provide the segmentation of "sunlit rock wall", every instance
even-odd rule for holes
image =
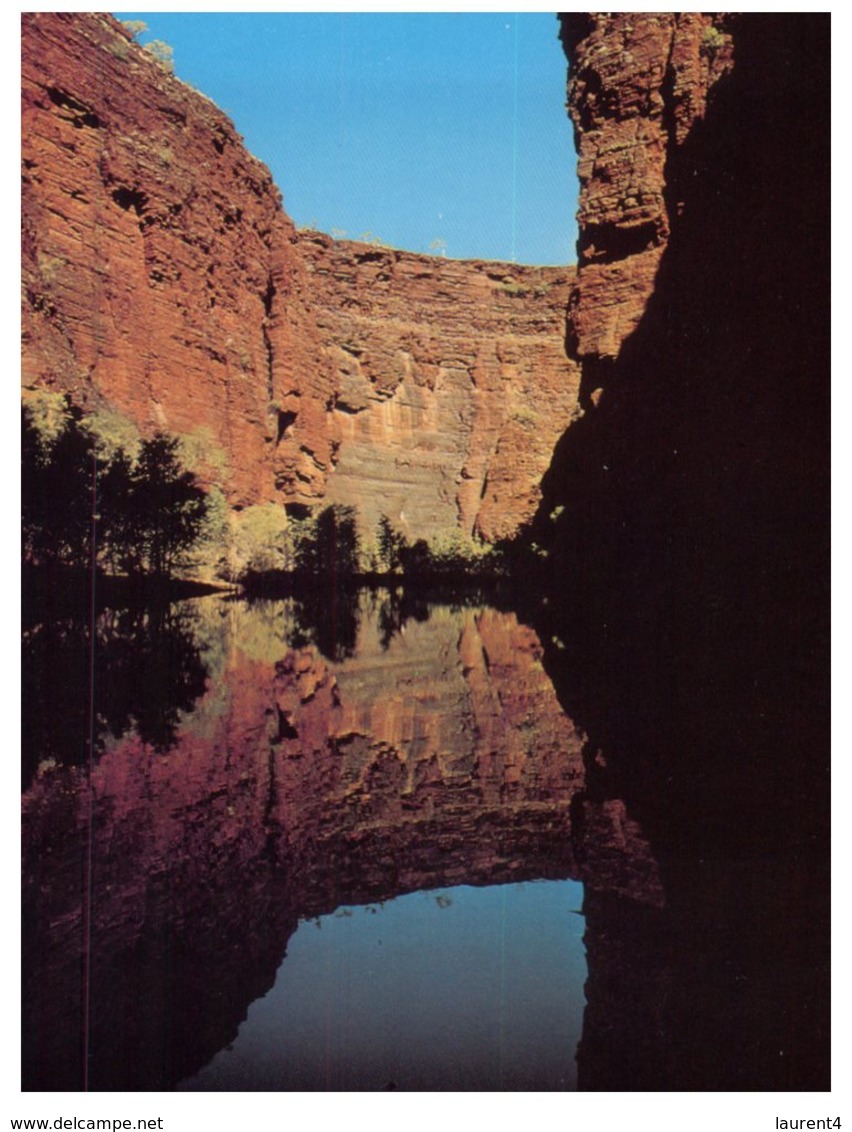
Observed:
[[[276,476],[303,474],[306,491],[322,492],[322,477],[283,444],[277,448],[278,418],[272,404],[292,390],[295,381],[318,461],[329,463],[323,411],[317,428],[315,406],[327,400],[325,372],[311,317],[305,311],[293,230],[267,169],[247,152],[229,120],[211,102],[170,75],[111,18],[92,14],[34,13],[23,16],[23,384],[65,392],[86,408],[110,407],[130,417],[145,434],[157,429],[196,437],[212,464],[224,470],[227,489],[234,505],[274,498]]]
[[[111,17],[96,14],[32,13],[23,17],[23,386],[66,393],[87,410],[108,408],[125,415],[147,436],[157,428],[193,438],[202,477],[221,484],[235,508],[272,500],[315,508],[324,501],[358,504],[368,541],[382,512],[412,539],[457,533],[493,538],[509,535],[533,513],[555,440],[576,409],[578,373],[565,359],[563,313],[572,270],[444,260],[295,233],[267,168],[247,152],[232,124],[209,100],[168,73]]]
[[[332,428],[337,446],[335,475],[328,480],[327,499],[359,507],[371,534],[383,513],[411,540],[429,532],[477,534],[489,540],[511,535],[534,511],[540,498],[539,485],[558,437],[577,409],[578,371],[564,356],[564,311],[574,269],[473,261],[455,261],[344,241],[336,242],[318,233],[301,236],[299,247],[311,286],[311,301],[320,334],[336,370]]]

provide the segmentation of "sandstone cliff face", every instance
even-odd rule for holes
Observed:
[[[277,389],[288,390],[297,372],[305,402],[323,394],[316,340],[298,299],[298,261],[292,249],[293,231],[267,170],[244,149],[230,122],[213,104],[170,76],[108,17],[42,13],[23,16],[23,188],[24,382],[67,392],[84,407],[107,405],[128,415],[145,433],[157,428],[197,436],[227,455],[231,500],[238,505],[272,497],[275,426],[268,409]]]
[[[311,301],[320,334],[336,370],[336,392],[331,427],[337,445],[336,474],[327,482],[328,501],[360,506],[370,532],[383,513],[411,539],[426,531],[477,533],[489,541],[512,534],[533,512],[539,498],[538,487],[560,433],[577,407],[578,369],[566,360],[563,344],[564,309],[574,271],[562,268],[534,268],[498,262],[462,262],[328,239],[319,233],[301,237],[299,246],[311,288]]]
[[[562,37],[571,61],[567,106],[575,126],[580,187],[577,285],[571,295],[568,318],[568,335],[574,355],[587,363],[583,392],[594,403],[600,395],[597,370],[588,363],[617,358],[622,342],[637,326],[653,288],[659,262],[682,202],[667,195],[667,163],[705,111],[708,90],[732,66],[732,39],[722,17],[690,13],[629,13],[620,15],[576,14],[563,20]]]
[[[110,407],[130,417],[146,435],[157,428],[194,437],[208,454],[207,477],[219,474],[233,507],[272,500],[314,506],[323,500],[361,505],[368,538],[382,512],[414,538],[458,531],[490,539],[511,533],[536,509],[540,481],[559,431],[576,408],[577,372],[564,358],[562,312],[570,279],[569,270],[457,262],[332,241],[317,234],[297,237],[266,167],[246,152],[231,123],[212,103],[167,73],[110,17],[94,15],[37,13],[23,18],[23,309],[25,386],[68,392],[84,408]]]

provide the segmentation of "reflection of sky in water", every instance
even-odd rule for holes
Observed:
[[[570,881],[545,881],[480,888],[466,886],[402,896],[384,904],[346,909],[301,925],[292,938],[272,990],[251,1006],[235,1042],[180,1088],[204,1090],[381,1090],[391,1084],[402,1090],[571,1090],[576,1088],[576,1052],[582,1025],[586,963],[583,945],[582,884]]]

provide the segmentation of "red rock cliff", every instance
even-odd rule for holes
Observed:
[[[336,474],[328,480],[328,500],[360,507],[371,532],[382,513],[412,539],[425,531],[477,533],[490,540],[511,534],[534,510],[539,498],[538,484],[550,461],[554,444],[576,407],[579,371],[565,357],[563,342],[564,310],[574,269],[443,259],[360,244],[337,242],[317,233],[302,237],[299,245],[311,288],[311,303],[322,340],[333,363],[337,392],[330,426],[338,448]]]
[[[731,67],[733,48],[723,17],[694,13],[575,14],[563,20],[562,37],[571,64],[567,106],[575,127],[580,188],[579,210],[578,277],[569,305],[568,334],[578,360],[615,359],[625,338],[635,329],[645,309],[672,226],[672,209],[677,213],[682,202],[667,199],[667,165],[696,122],[704,116],[709,88]],[[583,383],[596,402],[594,382]]]
[[[24,382],[65,391],[86,408],[105,404],[129,416],[146,433],[158,428],[199,437],[223,450],[229,462],[228,486],[234,504],[273,497],[274,427],[268,409],[276,390],[289,388],[297,374],[304,400],[324,394],[317,342],[299,299],[299,263],[293,249],[294,233],[266,167],[247,153],[229,121],[214,105],[165,72],[116,22],[104,16],[38,13],[23,18],[23,186]]]
[[[115,20],[103,15],[37,13],[23,17],[23,309],[25,386],[63,391],[86,408],[106,406],[129,416],[141,430],[193,434],[215,459],[232,506],[275,500],[312,505],[323,499],[362,503],[368,530],[384,510],[415,538],[458,529],[492,538],[511,533],[539,502],[538,486],[559,431],[576,406],[577,377],[561,346],[569,270],[455,262],[296,234],[267,169],[247,152],[229,120],[208,100],[166,72]]]

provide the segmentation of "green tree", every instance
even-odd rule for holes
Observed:
[[[22,551],[25,562],[38,563],[42,556],[42,544],[46,528],[46,517],[44,513],[44,500],[49,487],[45,472],[47,457],[39,432],[28,409],[25,405],[22,409],[21,465]]]
[[[144,32],[148,30],[148,26],[143,20],[124,20],[121,21],[123,25],[135,39]]]
[[[137,540],[133,501],[133,462],[124,449],[118,449],[100,475],[98,495],[98,530],[101,559],[111,573],[117,573],[121,570],[135,572],[142,568],[136,544]]]
[[[356,514],[353,507],[335,504],[325,508],[318,514],[309,530],[300,540],[295,555],[297,572],[318,577],[333,576],[342,579],[354,577],[359,572],[360,550]]]
[[[432,559],[428,544],[425,539],[420,538],[413,545],[405,547],[402,553],[402,563],[405,574],[414,577],[421,577],[427,575],[430,571]]]
[[[165,576],[188,564],[190,551],[202,532],[207,510],[206,496],[191,473],[184,470],[178,456],[179,439],[159,433],[150,439],[142,442],[138,459],[132,473],[129,497],[129,508],[133,529],[133,540],[127,548],[132,569],[142,565],[157,576]]]
[[[353,507],[338,505],[333,505],[324,509],[317,518],[315,532],[317,551],[317,566],[320,573],[342,577],[351,577],[358,573],[359,565],[359,542],[356,515]]]
[[[189,552],[204,532],[208,498],[178,457],[178,439],[159,434],[139,444],[136,460],[117,441],[105,446],[91,422],[66,399],[61,412],[41,413],[38,399],[23,406],[22,429],[22,545],[25,562],[38,566],[64,566],[82,570],[98,563],[113,572],[149,572],[164,576],[189,563]]]
[[[391,522],[386,516],[382,515],[379,520],[377,531],[378,552],[381,566],[389,572],[394,573],[400,570],[402,563],[402,556],[407,544],[405,536],[395,530]]]
[[[80,427],[80,412],[69,407],[60,432],[53,434],[40,432],[36,420],[25,405],[22,422],[22,531],[25,560],[38,565],[66,564],[80,569],[90,565],[93,552],[94,522],[97,506],[96,489],[102,465],[96,454],[93,438]]]
[[[288,518],[282,505],[270,503],[247,506],[240,513],[226,514],[223,532],[218,541],[224,548],[218,567],[218,575],[231,582],[237,581],[249,575],[291,570],[292,566],[294,532],[298,525],[296,521]]]

